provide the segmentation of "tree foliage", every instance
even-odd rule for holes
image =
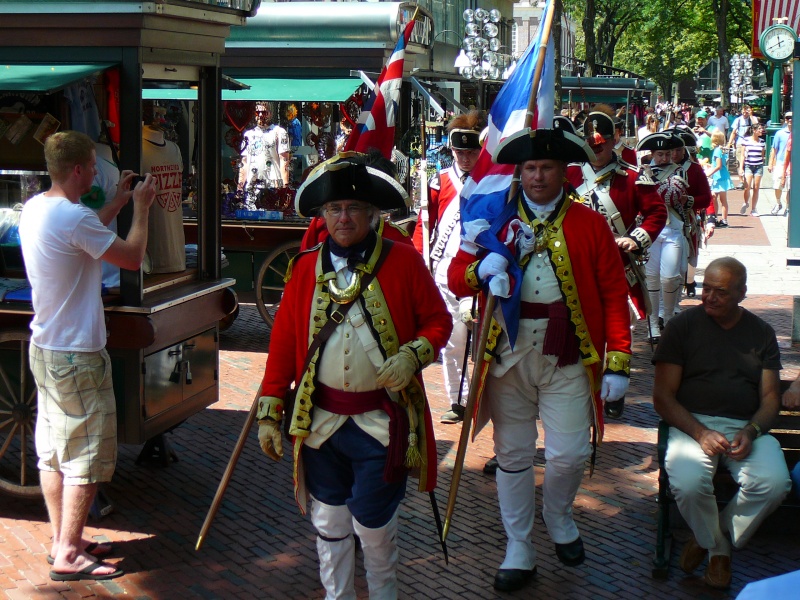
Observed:
[[[582,24],[583,35],[576,47],[577,59],[583,54],[591,70],[587,75],[595,73],[594,64],[630,70],[655,81],[666,95],[670,94],[674,83],[684,78],[694,77],[698,70],[715,58],[719,58],[723,81],[727,82],[729,73],[728,61],[731,54],[748,50],[752,28],[750,7],[745,0],[591,0],[587,2],[579,0],[564,0],[565,11],[572,15],[574,21]]]

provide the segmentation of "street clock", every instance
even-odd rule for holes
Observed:
[[[762,33],[759,40],[759,46],[762,52],[767,59],[774,63],[781,63],[786,61],[792,57],[797,36],[794,30],[787,25],[781,24],[777,24],[767,27]]]

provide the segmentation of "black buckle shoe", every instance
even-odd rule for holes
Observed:
[[[605,402],[604,411],[607,417],[616,419],[620,418],[623,413],[624,409],[624,401],[625,403],[624,397],[616,401],[609,401]]]
[[[530,580],[536,576],[536,566],[532,570],[514,569],[499,569],[495,575],[494,584],[494,588],[500,591],[510,592],[518,590],[525,586]]]
[[[685,285],[685,289],[687,297],[693,298],[696,297],[696,282],[692,282],[694,283],[688,283]]]
[[[498,457],[494,456],[486,462],[483,468],[483,472],[486,474],[493,475],[495,474],[498,468],[498,463],[497,458]]]
[[[575,541],[565,544],[555,544],[556,555],[563,565],[572,567],[577,566],[583,563],[585,559],[585,553],[583,543],[580,535]]]

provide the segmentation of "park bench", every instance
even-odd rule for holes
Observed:
[[[668,576],[672,541],[671,524],[673,516],[680,517],[673,497],[669,487],[669,480],[664,464],[667,447],[669,425],[663,420],[659,422],[657,449],[659,470],[658,483],[658,511],[655,555],[651,574],[653,578],[665,580]],[[779,440],[790,471],[800,459],[800,411],[783,408],[769,432]],[[718,505],[722,507],[732,498],[738,488],[736,482],[724,468],[720,468],[715,475],[713,482]],[[767,526],[770,520],[781,523],[784,528],[789,521],[786,513],[795,513],[800,507],[800,502],[791,491],[782,504],[762,527]],[[788,388],[792,381],[781,381],[781,394]]]

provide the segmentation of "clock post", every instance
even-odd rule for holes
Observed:
[[[773,65],[773,86],[770,118],[766,128],[766,142],[768,149],[771,145],[772,136],[781,128],[781,94],[783,74],[783,65],[792,58],[795,43],[797,36],[793,29],[784,23],[779,22],[764,29],[759,39],[759,48],[766,59]],[[786,21],[784,17],[775,21]]]

